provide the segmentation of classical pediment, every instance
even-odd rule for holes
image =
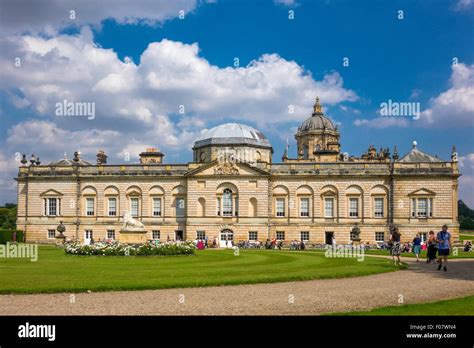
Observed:
[[[410,193],[409,195],[412,196],[416,196],[435,195],[436,193],[430,190],[423,188],[416,190]]]
[[[261,169],[252,166],[246,163],[215,162],[211,162],[194,169],[187,173],[188,176],[229,176],[252,175],[269,175],[269,173]]]
[[[58,191],[57,191],[53,189],[48,189],[50,190],[45,191],[39,195],[42,197],[45,196],[63,196],[63,194]]]

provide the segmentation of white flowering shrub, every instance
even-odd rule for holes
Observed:
[[[66,254],[77,255],[91,255],[114,256],[136,256],[159,255],[192,255],[195,253],[196,247],[192,242],[169,242],[157,244],[148,243],[140,245],[133,245],[123,244],[115,241],[113,242],[98,242],[91,245],[86,245],[76,242],[65,243],[64,247]]]

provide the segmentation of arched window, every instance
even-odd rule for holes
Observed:
[[[231,190],[227,188],[223,191],[222,202],[223,212],[223,216],[232,216],[232,206],[233,202],[232,197],[232,190]]]

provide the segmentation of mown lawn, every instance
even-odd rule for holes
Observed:
[[[258,283],[264,283],[314,279],[350,277],[394,271],[400,269],[392,265],[391,260],[379,258],[366,258],[362,263],[355,259],[339,258],[327,258],[321,253],[269,250],[240,250],[240,256],[234,256],[233,250],[209,250],[197,251],[195,256],[139,256],[131,257],[109,256],[86,256],[66,255],[63,250],[52,246],[39,246],[38,261],[32,262],[28,259],[16,259],[0,258],[0,293],[39,293],[96,291],[150,289]]]
[[[425,303],[412,304],[396,306],[390,306],[377,308],[369,311],[334,313],[328,315],[342,316],[413,316],[438,316],[453,315],[470,316],[474,315],[473,309],[474,307],[474,296],[465,297],[456,299]]]

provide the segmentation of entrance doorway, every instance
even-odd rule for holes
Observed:
[[[325,244],[330,245],[332,245],[332,239],[334,235],[334,232],[325,232]]]
[[[91,230],[85,230],[84,240],[84,244],[86,245],[90,245],[91,243],[92,238],[93,240],[93,231]]]
[[[228,229],[224,229],[226,230],[222,230],[220,234],[220,247],[226,248],[230,248],[233,246],[234,232]]]
[[[175,233],[175,241],[183,241],[184,239],[184,234],[182,230],[176,230]]]

